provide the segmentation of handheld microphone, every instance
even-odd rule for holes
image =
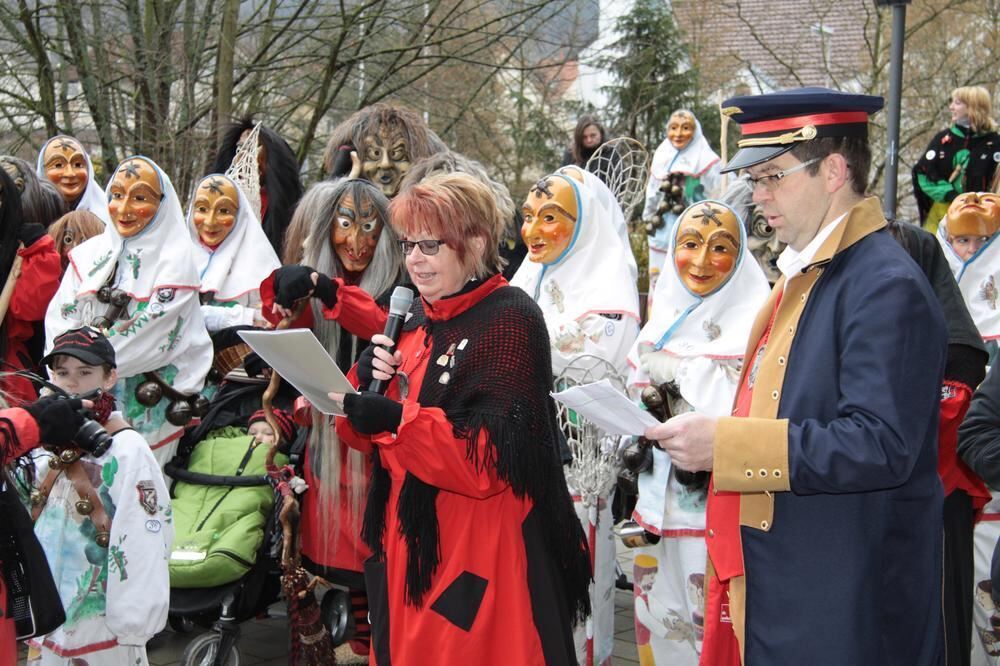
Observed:
[[[394,347],[413,301],[414,295],[412,290],[403,286],[397,286],[393,291],[390,301],[390,307],[388,319],[384,329],[383,334],[391,339]],[[373,379],[369,386],[369,390],[384,395],[385,391],[390,380]],[[378,346],[388,350],[392,348],[383,345]]]

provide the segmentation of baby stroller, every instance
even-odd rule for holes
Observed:
[[[254,446],[244,429],[249,418],[259,407],[266,382],[249,377],[239,381],[231,379],[222,384],[202,422],[182,438],[177,455],[164,469],[173,480],[171,487],[177,536],[170,561],[171,577],[170,626],[181,634],[196,625],[213,629],[192,640],[182,654],[181,664],[186,666],[211,664],[237,666],[242,662],[237,644],[241,622],[259,615],[280,597],[280,568],[277,561],[281,530],[276,520],[274,491],[263,467],[267,446]],[[304,428],[283,453],[292,458],[303,449],[308,433]],[[295,394],[285,386],[275,401],[276,406],[290,407]]]

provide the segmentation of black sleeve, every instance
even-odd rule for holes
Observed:
[[[996,487],[1000,486],[1000,373],[994,367],[987,375],[985,380],[973,396],[968,413],[958,431],[958,452],[963,461],[990,486]]]

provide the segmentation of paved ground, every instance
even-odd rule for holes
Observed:
[[[279,603],[271,607],[268,618],[251,621],[244,624],[238,645],[241,656],[240,666],[286,666],[288,662],[288,632],[283,603]],[[613,660],[614,666],[629,666],[638,665],[633,624],[633,604],[631,592],[616,590],[615,641]],[[178,666],[185,648],[199,633],[180,634],[168,629],[152,640],[148,647],[150,666]],[[346,645],[337,650],[337,664],[366,664],[366,659],[355,657]],[[631,579],[632,563],[632,553],[619,545],[619,561]]]

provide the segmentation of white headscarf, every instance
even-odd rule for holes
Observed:
[[[679,152],[667,138],[659,145],[653,155],[650,170],[651,175],[661,181],[665,180],[669,174],[677,172],[700,177],[714,164],[721,160],[709,144],[703,133],[701,125],[692,112],[685,110],[677,110],[671,117],[680,111],[690,115],[695,121],[695,132],[690,142]]]
[[[110,217],[107,204],[107,196],[96,181],[93,166],[89,154],[79,141],[72,137],[62,135],[58,135],[49,139],[41,148],[36,163],[36,174],[46,182],[49,182],[45,172],[44,155],[47,148],[52,141],[63,138],[72,139],[81,146],[86,163],[88,180],[85,190],[76,205],[75,210],[90,211],[99,218],[107,225],[111,225]]]
[[[639,304],[635,278],[636,264],[629,245],[620,237],[618,218],[622,218],[621,209],[607,187],[582,185],[567,175],[557,173],[548,177],[562,179],[572,186],[577,202],[578,217],[570,244],[552,264],[542,264],[525,259],[511,280],[511,284],[521,288],[539,304],[547,320],[571,318],[578,321],[590,314],[604,313],[617,314],[639,320]]]
[[[624,246],[629,248],[628,257],[633,276],[633,282],[638,280],[638,271],[637,264],[631,250],[628,228],[620,203],[602,179],[592,172],[574,165],[569,165],[559,169],[556,173],[564,174],[572,176],[574,172],[579,174],[585,186],[593,190],[598,198],[608,202],[607,207],[610,211],[614,225]]]
[[[135,236],[123,238],[113,223],[107,225],[103,233],[88,240],[70,251],[70,261],[81,281],[77,294],[81,295],[94,293],[105,284],[117,266],[118,270],[112,286],[126,291],[133,299],[147,300],[154,291],[163,288],[199,288],[200,283],[192,258],[194,252],[179,200],[170,180],[152,159],[142,156],[133,156],[123,160],[121,165],[133,159],[142,159],[152,165],[158,176],[163,197],[156,213],[148,225]],[[108,184],[105,197],[109,200],[112,177]]]
[[[723,285],[707,296],[698,296],[689,290],[679,275],[675,262],[668,259],[656,284],[653,301],[655,305],[627,359],[634,370],[632,383],[638,385],[648,384],[649,380],[639,366],[640,354],[654,350],[663,351],[680,359],[677,369],[678,384],[683,398],[698,411],[707,412],[706,405],[717,405],[720,397],[706,379],[713,371],[713,360],[738,359],[744,355],[751,326],[770,292],[770,287],[762,270],[749,250],[744,221],[737,215],[740,233],[740,252],[736,265]],[[676,221],[671,230],[668,257],[673,257],[676,243]],[[732,399],[728,393],[723,402]],[[686,211],[677,218],[683,220]]]
[[[201,242],[193,221],[194,205],[196,194],[192,195],[187,218],[187,225],[194,248],[193,256],[196,268],[201,279],[201,292],[215,292],[215,299],[219,301],[233,301],[250,292],[258,290],[262,281],[281,265],[242,188],[229,177],[219,174],[210,174],[233,182],[238,194],[238,211],[232,230],[215,250],[211,250]],[[203,182],[203,177],[196,186]]]
[[[943,219],[938,226],[937,236],[949,265],[953,272],[967,307],[983,339],[988,341],[1000,338],[1000,250],[999,233],[994,234],[968,261],[963,262],[947,239],[947,219]]]

